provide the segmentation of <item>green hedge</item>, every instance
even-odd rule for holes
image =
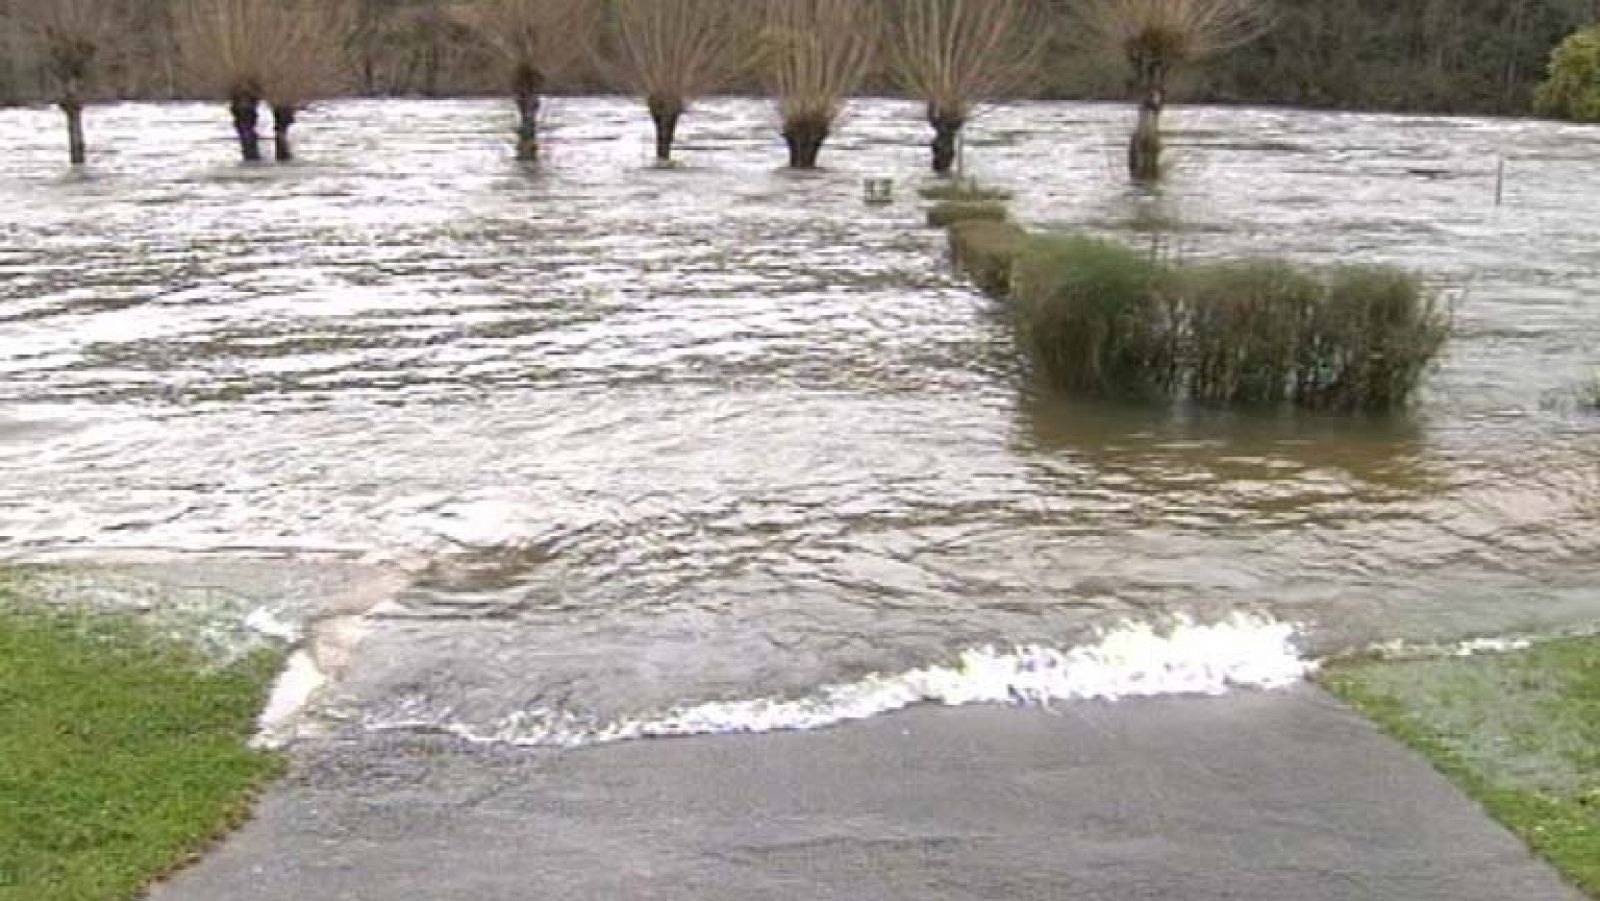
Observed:
[[[981,220],[969,220],[956,223],[950,229],[949,234],[952,257],[957,266],[969,275],[980,290],[994,297],[1007,297],[1012,291],[1012,274],[1016,260],[1029,240],[1027,232],[1015,223]]]
[[[989,221],[1002,222],[1008,220],[1008,210],[1002,202],[976,202],[948,201],[936,204],[928,211],[927,218],[929,226],[939,228],[947,228],[964,221]]]
[[[1129,396],[1169,395],[1225,404],[1293,402],[1303,407],[1343,411],[1381,412],[1406,406],[1449,336],[1449,312],[1413,273],[1382,266],[1349,266],[1322,274],[1270,259],[1174,266],[1115,242],[1082,236],[1054,235],[1028,238],[1016,259],[1011,284],[1022,341],[1046,376],[1065,390],[1100,395]]]

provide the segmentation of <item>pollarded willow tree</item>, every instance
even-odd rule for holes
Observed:
[[[889,60],[892,73],[906,95],[925,104],[928,121],[935,134],[932,148],[934,172],[947,175],[957,163],[959,136],[979,104],[1022,86],[1037,75],[1037,64],[1049,34],[1037,0],[898,0],[890,29]]]
[[[815,169],[821,150],[852,93],[861,85],[871,68],[881,29],[878,0],[766,0],[763,28],[759,41],[759,57],[769,90],[778,105],[791,168]]]
[[[540,157],[540,116],[543,97],[592,53],[597,26],[597,7],[594,0],[480,0],[469,14],[470,25],[503,64],[518,115],[516,159],[535,163]]]
[[[679,121],[695,100],[725,84],[740,63],[746,44],[738,0],[611,0],[608,19],[611,29],[607,67],[618,84],[643,96],[655,127],[656,159],[663,164],[671,161]]]
[[[1263,34],[1270,24],[1268,0],[1083,0],[1083,23],[1086,33],[1109,49],[1124,56],[1132,70],[1133,82],[1140,104],[1138,123],[1129,148],[1129,173],[1138,181],[1158,181],[1162,172],[1161,116],[1165,109],[1171,78],[1178,69],[1246,44]]]
[[[294,158],[289,135],[300,111],[312,100],[333,92],[339,87],[347,18],[341,3],[324,0],[186,0],[177,17],[178,41],[187,75],[197,89],[218,96],[228,102],[243,161],[261,162],[260,109],[265,102],[274,114],[275,157],[283,162]]]
[[[26,31],[36,39],[42,52],[44,68],[56,94],[55,101],[65,116],[67,124],[70,162],[76,166],[87,163],[87,147],[83,117],[97,65],[105,56],[119,32],[121,7],[108,0],[14,0],[12,10]]]
[[[282,0],[261,0],[274,4],[274,11],[266,17],[261,39],[268,61],[262,87],[262,98],[273,115],[274,157],[279,162],[290,162],[295,158],[291,132],[301,113],[313,102],[338,94],[354,81],[346,53],[352,21],[351,7],[337,0],[303,0],[298,4],[286,3]]]

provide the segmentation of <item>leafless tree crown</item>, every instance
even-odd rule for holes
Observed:
[[[592,54],[597,8],[594,0],[478,0],[464,11],[464,18],[516,77],[538,81],[528,89],[543,91],[567,75]]]
[[[1257,38],[1270,26],[1271,18],[1267,0],[1084,0],[1080,8],[1082,23],[1087,36],[1125,55],[1137,69],[1156,64],[1168,68],[1204,59],[1237,47]]]
[[[110,0],[12,0],[12,15],[36,37],[44,53],[51,76],[64,84],[88,82],[95,65],[115,41],[119,29],[118,6]]]
[[[619,85],[635,90],[652,101],[682,110],[699,97],[724,85],[735,67],[744,42],[737,0],[612,0],[611,18],[613,37],[608,68]]]
[[[275,105],[294,106],[336,92],[348,82],[342,46],[350,24],[346,4],[297,0],[184,0],[178,19],[179,46],[190,81],[201,91],[224,97],[244,93]]]
[[[842,112],[845,99],[857,89],[871,69],[880,31],[880,4],[874,0],[766,0],[764,21],[758,44],[759,63],[785,121],[805,120],[832,121]]]
[[[1036,67],[1048,35],[1044,16],[1035,0],[898,0],[889,40],[888,59],[893,76],[908,95],[927,104],[931,117],[960,121],[967,120],[976,104],[1020,87],[1037,76]]]

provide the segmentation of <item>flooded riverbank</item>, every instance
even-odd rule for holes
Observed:
[[[1003,315],[944,269],[942,235],[922,229],[915,194],[927,137],[907,105],[862,102],[813,177],[786,173],[769,110],[755,101],[715,101],[687,123],[684,169],[649,170],[646,119],[625,100],[566,100],[554,111],[550,165],[532,174],[507,161],[508,114],[494,102],[347,102],[307,117],[303,165],[249,170],[233,166],[221,109],[125,106],[96,111],[90,126],[104,153],[87,178],[60,174],[54,113],[0,111],[0,236],[0,552],[14,561],[166,553],[331,555],[403,572],[329,702],[351,722],[536,739],[556,723],[597,730],[705,703],[812,697],[817,689],[939,666],[980,647],[1092,648],[1117,624],[1254,617],[1266,630],[1294,622],[1308,654],[1379,641],[1560,630],[1600,619],[1600,422],[1553,399],[1600,362],[1600,211],[1578,199],[1600,193],[1600,131],[1556,124],[1203,109],[1176,116],[1177,177],[1162,197],[1131,195],[1116,172],[1126,109],[1040,103],[993,111],[974,135],[969,158],[983,180],[1016,190],[1020,217],[1146,240],[1157,222],[1173,253],[1285,253],[1310,262],[1385,261],[1423,269],[1457,300],[1458,335],[1414,415],[1388,421],[1094,406],[1039,395],[1022,371]],[[296,624],[336,616],[287,591],[265,611]],[[863,208],[862,178],[898,176],[900,203]],[[1500,158],[1509,161],[1504,205],[1493,203]]]

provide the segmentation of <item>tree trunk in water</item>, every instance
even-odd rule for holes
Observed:
[[[1129,154],[1130,175],[1135,182],[1152,183],[1160,180],[1162,173],[1161,157],[1163,148],[1160,125],[1161,116],[1164,105],[1164,92],[1159,88],[1153,88],[1140,108],[1137,127],[1130,143]]]
[[[76,88],[69,87],[60,103],[60,107],[66,118],[67,122],[70,164],[74,166],[86,165],[87,160],[87,148],[83,125],[83,115],[84,105]]]
[[[246,94],[234,95],[230,103],[230,107],[243,161],[249,163],[260,162],[262,158],[258,128],[259,120],[259,101],[256,97]]]
[[[822,120],[805,119],[787,122],[783,133],[789,152],[789,163],[791,169],[808,170],[817,168],[820,152],[829,134],[828,123]]]
[[[513,94],[519,117],[517,136],[516,159],[523,162],[536,162],[540,159],[539,124],[543,78],[536,70],[524,67],[515,74],[513,81]]]
[[[652,98],[649,102],[650,113],[655,126],[656,144],[656,158],[659,164],[671,163],[678,125],[682,114],[682,105],[673,101]]]
[[[932,168],[937,175],[948,175],[953,171],[958,161],[959,138],[965,122],[958,118],[934,115],[929,119],[935,131],[935,136],[932,146]]]
[[[294,154],[291,139],[291,130],[297,119],[297,109],[292,105],[280,105],[272,105],[275,159],[279,163],[293,162]]]

